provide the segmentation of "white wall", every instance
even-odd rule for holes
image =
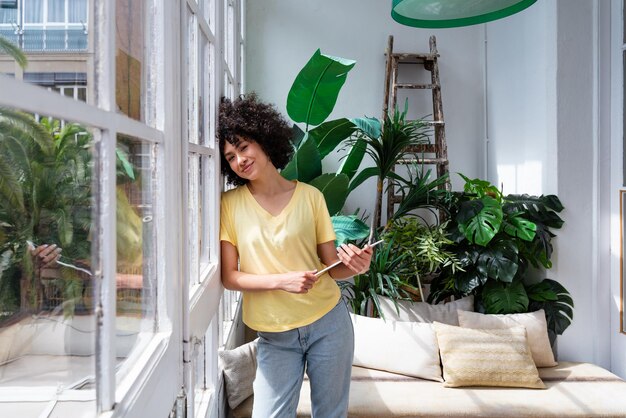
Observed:
[[[394,35],[394,52],[428,52],[428,37],[435,33],[440,54],[440,71],[450,166],[451,172],[461,172],[471,177],[483,176],[484,111],[483,106],[483,30],[481,26],[446,30],[426,30],[412,28],[398,24],[390,18],[391,1],[369,0],[318,0],[314,1],[304,0],[259,0],[247,2],[246,55],[246,90],[255,91],[264,99],[274,103],[286,115],[286,97],[296,75],[317,48],[321,48],[322,53],[356,60],[357,64],[349,74],[331,118],[371,116],[380,118],[382,113],[385,52],[388,35]],[[358,207],[372,212],[375,189],[373,181],[362,185],[350,198],[345,209],[350,212]],[[411,110],[417,115],[432,114],[432,107]],[[453,175],[455,185],[459,185],[458,176]],[[336,159],[328,167],[337,166]]]
[[[536,4],[522,12],[508,18],[486,24],[487,88],[487,177],[492,183],[503,187],[504,193],[526,193],[535,195],[557,193],[557,162],[555,158],[556,144],[556,52],[556,2],[539,0]]]
[[[248,1],[247,24],[247,91],[255,90],[266,100],[273,102],[285,113],[286,96],[297,73],[317,48],[328,54],[357,60],[357,64],[350,74],[331,117],[381,116],[385,50],[388,34],[395,35],[395,51],[427,51],[429,34],[436,34],[441,57],[440,66],[451,171],[463,173],[471,177],[484,177],[497,184],[504,183],[504,193],[557,194],[566,208],[562,215],[566,223],[555,240],[554,268],[544,274],[562,283],[572,294],[576,305],[574,323],[559,340],[560,359],[595,362],[610,368],[610,343],[609,278],[602,266],[609,264],[604,249],[606,222],[600,217],[602,149],[598,128],[598,90],[594,83],[598,76],[595,21],[597,3],[586,0],[541,0],[521,13],[487,25],[445,30],[420,30],[396,24],[389,16],[390,2],[374,0],[317,1],[289,0]],[[373,184],[366,183],[352,196],[345,208],[350,211],[357,207],[372,210],[374,195]],[[485,159],[485,134],[489,136],[488,153]]]
[[[599,166],[602,158],[598,130],[598,79],[596,31],[596,3],[586,0],[541,0],[523,12],[504,20],[487,24],[487,81],[489,154],[488,159],[488,179],[503,184],[505,193],[557,194],[566,208],[562,213],[565,223],[554,241],[553,269],[545,272],[545,276],[556,279],[570,291],[575,303],[574,322],[559,339],[559,354],[561,359],[594,362],[610,368],[609,299],[609,276],[606,272],[609,259],[600,249],[605,249],[609,239],[601,231],[606,232],[606,221],[599,219]]]

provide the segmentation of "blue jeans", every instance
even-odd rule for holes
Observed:
[[[257,353],[257,370],[254,385],[254,393],[253,418],[295,417],[305,368],[310,381],[312,412],[314,418],[335,418],[347,416],[351,371],[354,348],[354,332],[346,304],[341,300],[332,310],[312,324],[284,332],[258,332],[259,338]]]

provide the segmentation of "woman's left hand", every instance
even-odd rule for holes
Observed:
[[[352,244],[343,244],[337,248],[337,254],[339,258],[343,263],[346,266],[355,274],[362,274],[368,271],[370,266],[373,250],[368,244],[362,249]]]

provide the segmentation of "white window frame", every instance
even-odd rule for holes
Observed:
[[[182,74],[183,7],[188,0],[145,0],[149,32],[146,36],[146,47],[151,51],[144,64],[151,71],[144,71],[146,92],[143,98],[145,122],[137,121],[117,112],[115,89],[115,15],[115,1],[96,0],[89,5],[94,18],[94,41],[89,43],[89,51],[95,58],[94,105],[80,102],[34,85],[0,75],[0,105],[79,123],[95,130],[94,139],[98,172],[100,177],[97,216],[100,232],[97,246],[101,264],[97,266],[96,315],[98,322],[96,342],[96,390],[64,391],[63,398],[67,400],[96,400],[98,415],[102,417],[130,417],[163,416],[186,395],[189,416],[215,416],[222,384],[217,367],[217,352],[222,343],[222,321],[228,321],[219,310],[223,289],[219,275],[219,195],[222,187],[217,146],[201,147],[189,144],[183,130],[187,122],[183,113]],[[155,219],[158,236],[156,269],[158,278],[157,329],[143,349],[125,362],[123,377],[117,384],[115,352],[116,292],[115,272],[116,260],[116,230],[115,149],[118,133],[157,144],[159,148],[156,161]],[[202,269],[196,285],[190,287],[186,257],[188,245],[187,232],[186,160],[190,149],[213,156],[215,160],[211,178],[205,178],[205,187],[211,183],[214,195],[205,192],[206,225],[214,231],[211,240],[211,262]],[[214,140],[218,106],[225,85],[232,85],[231,96],[241,92],[240,48],[233,47],[235,55],[229,64],[224,57],[223,33],[225,0],[215,0],[214,19],[204,30],[214,31],[216,60],[212,69],[211,90],[203,96],[213,104],[213,112],[204,112],[209,130],[206,138]],[[199,396],[197,410],[194,414],[195,389],[189,362],[190,341],[203,343],[206,363],[207,391]],[[55,391],[34,389],[25,391],[1,391],[0,397],[15,400],[42,400]],[[241,41],[239,23],[235,24],[232,39]],[[230,0],[234,6],[243,8],[242,0]],[[235,17],[243,16],[241,9],[235,9]]]
[[[100,261],[96,275],[96,315],[98,322],[96,337],[96,390],[64,391],[63,400],[96,400],[98,415],[133,417],[160,416],[171,409],[183,382],[179,376],[182,348],[180,326],[180,284],[174,279],[181,276],[182,267],[180,263],[182,243],[179,237],[179,223],[170,219],[180,219],[182,194],[176,180],[181,178],[179,136],[180,117],[177,102],[179,94],[176,82],[164,82],[166,74],[177,74],[179,67],[172,55],[177,56],[180,46],[175,44],[179,27],[169,19],[176,16],[177,9],[172,2],[161,0],[146,0],[152,5],[150,18],[155,29],[146,40],[152,50],[150,80],[145,80],[145,85],[151,89],[146,96],[146,123],[133,120],[117,112],[115,92],[115,2],[101,0],[95,4],[90,3],[95,9],[98,48],[88,46],[96,58],[96,107],[5,76],[0,76],[0,105],[79,123],[96,130],[94,136],[98,167],[100,192],[97,205],[101,210],[97,215],[101,234],[98,234]],[[155,218],[160,237],[157,244],[158,274],[158,330],[143,349],[127,367],[128,371],[123,379],[116,385],[115,348],[116,295],[115,268],[116,264],[115,231],[116,226],[115,157],[116,138],[118,134],[124,134],[170,149],[158,155]],[[1,390],[0,397],[7,397],[15,401],[31,401],[47,399],[51,392],[42,387],[25,390]],[[163,381],[173,382],[166,386]]]
[[[197,269],[190,266],[196,259],[188,255],[198,253],[197,242],[190,242],[187,232],[185,239],[186,269],[187,284],[182,290],[188,292],[189,307],[183,311],[184,347],[184,379],[187,398],[187,412],[189,416],[214,416],[219,408],[218,396],[221,392],[222,383],[218,372],[217,353],[228,330],[223,326],[232,322],[235,310],[230,308],[226,313],[223,307],[237,302],[238,294],[224,293],[219,272],[219,198],[222,188],[219,151],[216,140],[217,115],[221,96],[226,95],[232,97],[241,93],[241,80],[238,62],[242,59],[239,55],[240,31],[243,2],[239,0],[203,0],[200,6],[196,0],[183,0],[181,4],[181,39],[185,39],[190,28],[187,19],[187,9],[193,14],[191,25],[194,34],[194,47],[188,48],[191,62],[197,63],[190,70],[182,72],[185,97],[183,101],[183,115],[189,115],[190,121],[184,131],[183,172],[188,173],[188,156],[201,155],[210,160],[209,165],[203,165],[202,180],[205,190],[201,195],[203,212],[201,239],[206,247],[202,249]],[[197,132],[190,128],[196,126],[199,115],[198,93],[200,88],[205,89],[202,93],[205,118],[203,137],[206,143],[199,144]],[[211,69],[203,85],[199,85],[201,78],[198,70],[202,71],[202,35],[208,42],[207,48],[213,51],[213,59],[203,63]],[[231,34],[227,37],[224,31],[229,30],[223,18],[229,3],[234,8],[236,18],[230,28]],[[204,356],[205,376],[198,376],[193,365],[199,354]],[[226,55],[229,48],[225,45],[226,37],[233,42],[230,51],[237,51],[233,64],[228,62]],[[189,202],[189,178],[183,178],[184,201]],[[197,391],[197,379],[203,378],[204,391]],[[234,87],[230,94],[223,89],[228,80]],[[185,52],[181,58],[181,66],[185,63]],[[199,277],[191,277],[196,270]],[[187,218],[183,225],[190,225]]]

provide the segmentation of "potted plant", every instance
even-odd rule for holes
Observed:
[[[464,177],[465,183],[464,192],[450,192],[446,206],[450,219],[447,228],[453,242],[447,249],[455,254],[464,270],[454,272],[448,266],[432,281],[429,302],[438,302],[450,296],[458,297],[474,294],[478,311],[497,314],[527,312],[541,309],[545,309],[550,336],[552,341],[568,327],[573,317],[573,300],[565,288],[556,281],[547,278],[536,284],[529,275],[529,266],[546,269],[551,267],[553,229],[561,228],[563,221],[558,214],[564,209],[557,196],[503,195],[497,188],[486,181]]]

